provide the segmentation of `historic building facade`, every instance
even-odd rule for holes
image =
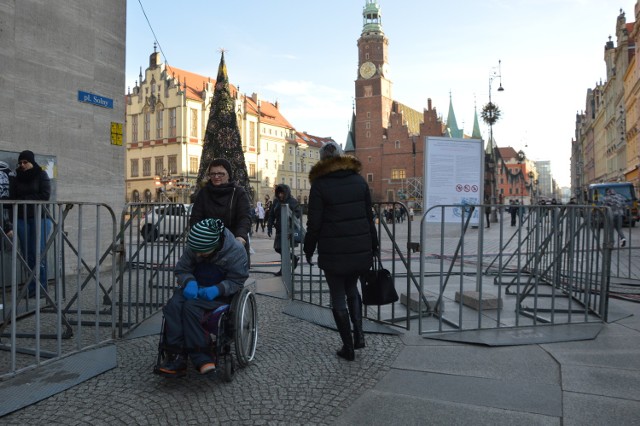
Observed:
[[[154,50],[150,57],[148,67],[143,74],[141,70],[136,86],[126,96],[126,122],[125,129],[126,151],[126,201],[167,201],[188,202],[194,187],[199,167],[203,141],[215,85],[215,79],[172,67],[160,62],[160,54]],[[281,113],[278,104],[263,100],[255,93],[249,96],[239,93],[236,87],[229,85],[236,102],[237,120],[240,131],[248,172],[255,201],[273,197],[273,186],[283,182],[291,187],[292,194],[303,202],[308,198],[309,185],[307,175],[310,168],[319,158],[319,148],[330,139],[318,137],[298,132]]]
[[[640,93],[640,73],[636,55],[640,40],[640,30],[636,24],[640,13],[640,2],[636,2],[635,9],[636,23],[626,21],[625,13],[621,10],[616,22],[615,43],[610,36],[604,47],[604,58],[607,79],[587,90],[585,110],[576,115],[576,125],[575,138],[572,142],[571,171],[572,177],[572,193],[581,201],[586,201],[586,190],[589,184],[608,181],[628,181],[633,183],[638,190],[640,183],[640,168],[638,124],[640,117],[640,107],[638,100]]]
[[[376,0],[367,0],[363,12],[363,30],[357,43],[358,49],[358,67],[355,85],[355,111],[345,150],[359,158],[363,165],[362,174],[369,184],[374,201],[392,201],[399,200],[403,194],[411,198],[415,194],[411,194],[411,182],[417,180],[421,181],[423,174],[424,141],[426,136],[443,136],[443,125],[429,99],[427,109],[420,113],[393,99],[392,82],[389,77],[388,40],[382,29],[381,12]]]

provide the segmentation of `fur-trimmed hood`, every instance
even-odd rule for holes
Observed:
[[[309,180],[311,184],[318,178],[337,171],[352,171],[359,174],[362,168],[362,164],[361,161],[354,157],[349,155],[345,155],[337,157],[329,157],[316,163],[311,169],[309,173]]]

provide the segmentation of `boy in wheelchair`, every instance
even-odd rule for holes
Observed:
[[[169,355],[165,363],[158,367],[158,373],[167,377],[181,377],[186,374],[187,355],[196,369],[203,375],[215,370],[216,366],[208,351],[210,344],[209,332],[204,328],[201,322],[207,313],[225,304],[229,304],[234,294],[242,289],[248,275],[248,264],[246,251],[243,246],[224,225],[220,219],[204,219],[193,226],[189,233],[185,250],[175,267],[175,273],[179,286],[163,309],[165,325],[164,335],[167,351]]]

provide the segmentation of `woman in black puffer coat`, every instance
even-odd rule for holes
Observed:
[[[207,172],[209,179],[205,185],[198,192],[192,207],[190,219],[190,227],[204,219],[211,218],[221,219],[227,229],[231,231],[238,241],[242,243],[246,250],[248,258],[250,253],[249,234],[252,226],[250,213],[251,209],[249,197],[245,189],[234,180],[231,165],[226,159],[218,158],[210,162]]]
[[[320,161],[313,166],[309,174],[311,185],[309,200],[307,231],[304,244],[304,251],[309,264],[316,247],[318,251],[318,266],[324,271],[329,287],[334,318],[344,346],[336,354],[350,361],[354,360],[354,349],[359,349],[365,346],[362,324],[362,302],[357,286],[358,277],[371,268],[374,254],[378,249],[378,240],[373,218],[371,198],[368,185],[359,173],[362,167],[360,161],[354,157],[342,155],[342,149],[334,142],[329,142],[320,149]],[[353,327],[352,337],[350,319]]]

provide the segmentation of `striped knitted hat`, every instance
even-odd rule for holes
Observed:
[[[209,218],[201,221],[192,226],[187,241],[188,246],[195,252],[200,253],[207,253],[216,250],[222,242],[222,236],[225,228],[222,220]]]

